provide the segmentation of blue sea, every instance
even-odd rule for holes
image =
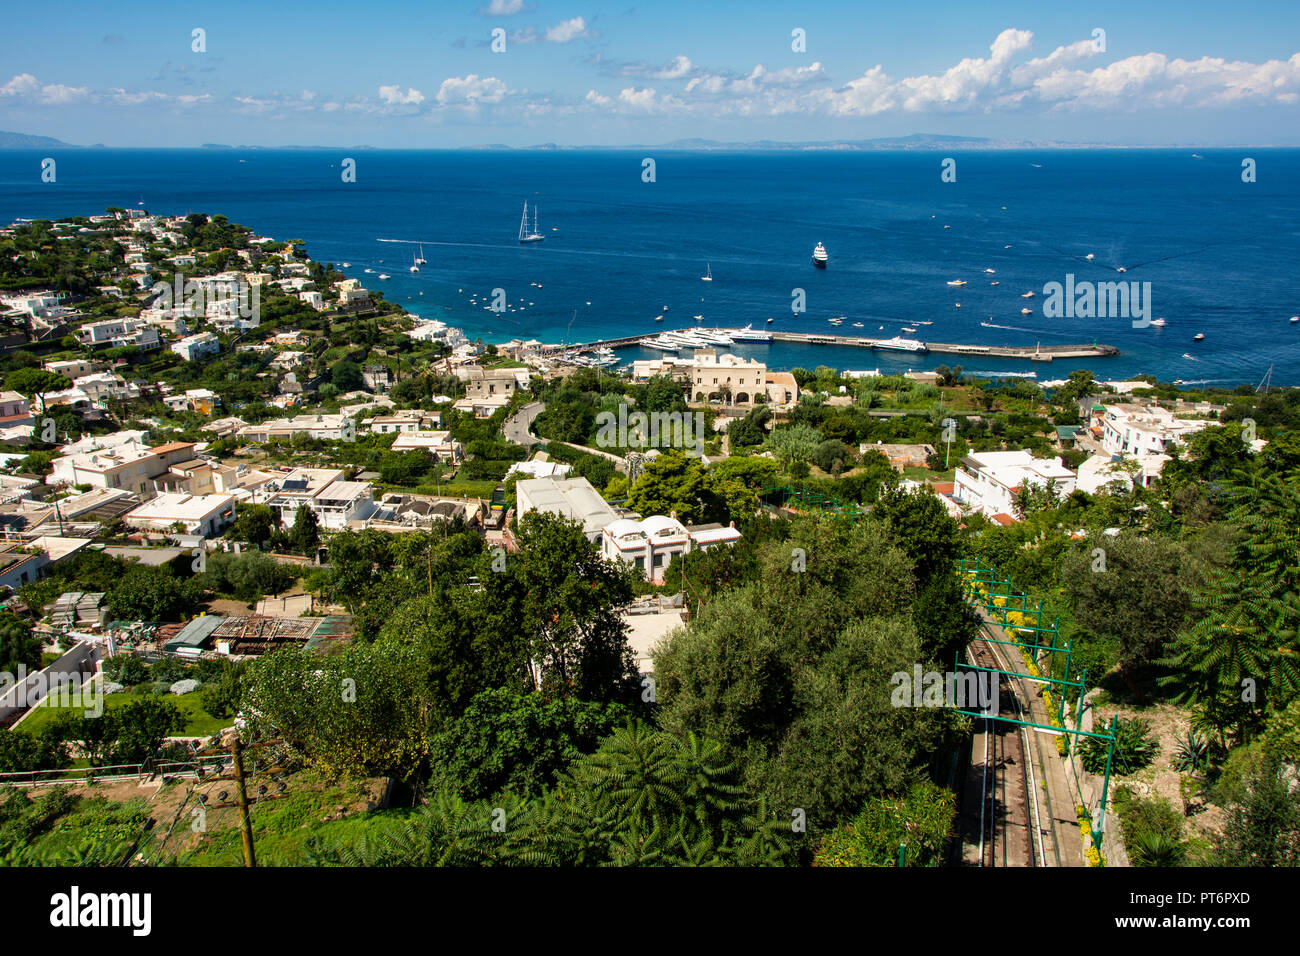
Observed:
[[[704,325],[887,336],[913,326],[921,340],[991,345],[1108,343],[1121,349],[1119,357],[1040,364],[1008,360],[880,354],[857,348],[782,344],[735,346],[779,369],[815,365],[894,372],[960,362],[967,371],[1058,378],[1079,367],[1111,380],[1144,372],[1189,383],[1256,384],[1272,365],[1274,384],[1300,384],[1300,300],[1300,150],[1173,149],[932,152],[422,151],[210,149],[182,150],[68,149],[0,152],[0,220],[94,214],[111,205],[145,208],[155,214],[220,213],[276,239],[303,238],[313,259],[351,265],[343,270],[419,316],[441,318],[490,343],[517,338],[580,342],[693,325],[699,313]],[[1152,316],[1166,318],[1167,327],[1135,329],[1125,318],[1045,318],[1043,288],[1069,274],[1080,280],[1151,282]],[[521,247],[517,236],[523,203],[536,204],[543,242]],[[517,310],[498,314],[485,308],[496,287]],[[830,253],[829,269],[814,270],[809,255],[819,240]],[[57,160],[57,182],[42,183],[39,161],[48,154]],[[957,182],[940,181],[943,156],[956,158]],[[408,272],[419,242],[429,263],[417,275]],[[1242,159],[1257,163],[1257,182],[1242,182]],[[341,181],[346,157],[356,160],[356,183]],[[806,312],[791,312],[796,289],[804,290]],[[655,159],[654,182],[642,180],[645,157]],[[622,360],[659,354],[635,348],[622,350]],[[826,323],[832,316],[847,316],[839,330]]]

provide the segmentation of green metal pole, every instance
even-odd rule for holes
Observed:
[[[900,868],[905,867],[906,849],[906,844],[902,843],[899,847],[898,860],[898,865]]]
[[[1100,856],[1104,828],[1111,769],[1117,730],[1117,715],[1113,715],[1110,730],[1111,738],[1109,746],[1097,823],[1093,835],[1093,842]]]

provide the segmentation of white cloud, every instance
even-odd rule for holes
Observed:
[[[408,87],[406,93],[402,93],[400,85],[379,86],[379,96],[387,105],[415,105],[424,101],[425,95],[418,90]]]
[[[612,99],[599,93],[594,89],[587,92],[584,101],[598,107],[605,107],[612,103]]]
[[[545,38],[547,42],[558,43],[567,43],[587,35],[585,20],[581,17],[575,17],[550,28],[546,31]]]
[[[492,0],[484,13],[489,16],[511,16],[521,12],[524,8],[524,4],[523,0]]]
[[[476,74],[470,74],[462,78],[452,77],[444,80],[436,96],[437,102],[442,105],[458,105],[473,106],[483,103],[493,104],[501,102],[509,90],[505,82],[495,77],[481,77]]]
[[[31,73],[22,73],[14,76],[0,88],[0,96],[10,96],[22,99],[35,100],[45,104],[62,105],[86,98],[90,91],[84,87],[73,87],[60,84],[50,84],[42,85]]]

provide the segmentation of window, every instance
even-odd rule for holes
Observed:
[[[665,555],[663,552],[655,553],[654,560],[654,566],[657,568],[663,566],[664,562]]]

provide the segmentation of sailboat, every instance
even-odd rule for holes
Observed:
[[[420,269],[420,264],[423,260],[417,257],[413,261],[413,265],[408,269],[412,273],[419,273]]]
[[[427,264],[427,260],[423,256],[422,244],[420,244],[419,249],[419,253],[418,257],[414,260],[416,265],[422,265]]]
[[[714,280],[711,273],[711,263],[706,266],[706,275],[701,277],[702,281],[710,282]]]
[[[537,210],[535,205],[534,210],[534,220],[531,233],[528,229],[527,214],[527,203],[524,204],[518,239],[519,243],[528,243],[544,241],[545,237],[538,229],[537,224]]]

